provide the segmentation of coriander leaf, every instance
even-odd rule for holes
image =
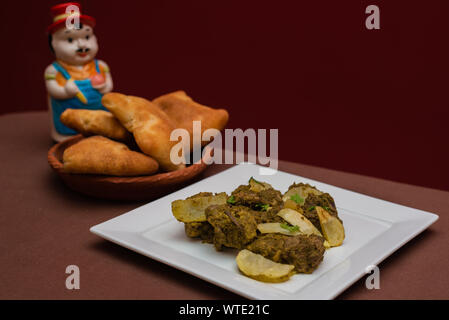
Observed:
[[[296,226],[289,225],[285,223],[281,223],[280,226],[281,227],[284,229],[285,229],[291,232],[295,232],[299,231],[299,226],[295,225]]]
[[[271,209],[271,206],[268,204],[263,204],[258,203],[257,205],[256,203],[254,207],[256,210],[267,211]]]
[[[291,196],[290,199],[294,201],[298,204],[300,204],[304,203],[304,199],[297,194],[295,194]]]
[[[234,195],[232,195],[227,199],[227,203],[231,204],[235,204],[236,201]]]
[[[271,206],[267,205],[269,204],[264,204],[262,207],[263,211],[267,211],[271,209]]]
[[[325,211],[330,211],[330,208],[326,206],[323,206],[323,209],[327,210]]]
[[[312,206],[308,208],[308,211],[313,211],[315,208],[315,206]]]

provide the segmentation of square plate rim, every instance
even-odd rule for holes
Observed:
[[[313,287],[306,290],[312,284],[327,277],[321,277],[300,289],[299,294],[279,293],[273,295],[256,290],[251,290],[251,287],[238,283],[240,289],[233,286],[228,282],[214,278],[216,270],[200,274],[192,269],[194,262],[189,260],[189,265],[175,262],[173,249],[167,247],[163,250],[159,248],[160,244],[152,243],[153,252],[141,248],[135,245],[143,240],[142,236],[137,236],[142,230],[127,231],[108,228],[109,224],[115,225],[121,220],[135,217],[139,210],[156,202],[164,201],[168,198],[173,197],[198,184],[203,184],[212,179],[218,179],[223,175],[229,174],[245,165],[261,169],[260,165],[249,163],[242,163],[224,170],[214,175],[201,180],[172,193],[91,227],[89,231],[107,240],[170,266],[185,272],[247,298],[254,299],[333,299],[355,282],[366,274],[362,265],[377,265],[394,252],[438,220],[439,216],[433,213],[405,206],[399,204],[335,186],[322,182],[279,170],[278,172],[292,176],[298,179],[329,187],[338,189],[342,192],[368,199],[380,203],[404,209],[412,214],[413,218],[394,222],[386,232],[391,235],[395,235],[392,243],[374,246],[372,241],[364,246],[375,252],[371,257],[367,257],[362,250],[356,250],[342,262],[351,261],[348,272],[353,276],[346,277],[346,281],[342,282],[342,277],[338,280],[343,283],[337,283],[329,292],[313,290]],[[221,277],[232,281],[232,277],[222,275]],[[185,254],[184,258],[196,258],[189,254]],[[154,248],[168,252],[156,252]],[[156,223],[150,227],[158,227]],[[330,273],[337,265],[326,273]],[[366,215],[380,221],[371,215]],[[360,213],[352,210],[347,210],[351,212]],[[167,223],[166,219],[161,223]],[[151,240],[145,239],[146,243]]]

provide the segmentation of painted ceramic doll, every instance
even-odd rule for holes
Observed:
[[[51,11],[53,18],[53,22],[47,29],[50,47],[57,60],[47,67],[45,71],[45,81],[48,94],[52,128],[52,136],[55,141],[61,141],[77,133],[60,122],[60,116],[64,110],[69,108],[78,109],[105,110],[101,103],[102,94],[112,91],[113,83],[109,68],[105,62],[95,59],[98,49],[98,43],[94,34],[95,18],[81,14],[81,6],[77,3],[66,3],[52,7]]]

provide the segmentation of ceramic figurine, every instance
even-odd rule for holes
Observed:
[[[51,7],[51,13],[53,17],[53,22],[47,29],[50,47],[57,60],[47,67],[45,71],[45,78],[46,86],[49,97],[49,107],[51,118],[51,129],[52,138],[56,141],[61,141],[77,133],[60,122],[60,116],[64,110],[71,108],[75,109],[106,110],[101,103],[102,94],[112,91],[113,83],[109,68],[105,62],[95,59],[98,49],[97,39],[94,34],[95,19],[89,16],[81,14],[80,3],[65,3]]]

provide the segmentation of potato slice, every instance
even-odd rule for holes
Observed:
[[[263,190],[270,189],[273,187],[269,184],[264,182],[256,181],[252,176],[249,181],[250,190],[255,192],[259,192]]]
[[[282,223],[265,223],[257,225],[258,230],[262,233],[278,233],[286,235],[293,236],[301,234],[315,234],[319,236],[324,237],[323,236],[308,219],[304,217],[305,221],[301,220],[301,225],[304,221],[307,225],[304,229],[309,231],[308,233],[302,232],[301,228],[297,224],[297,218],[292,218],[292,215],[285,214],[289,220],[283,219],[285,220],[294,226],[298,226],[298,230],[292,231],[293,228],[282,227]],[[332,248],[326,239],[323,244],[326,249]],[[312,227],[308,224],[309,222]]]
[[[331,247],[340,246],[343,242],[345,237],[345,233],[344,228],[342,224],[338,218],[329,214],[326,210],[321,207],[317,206],[316,209],[320,223],[323,234],[325,238],[328,242]]]
[[[298,205],[294,200],[288,199],[284,201],[284,208],[289,208],[295,210],[298,208]]]
[[[295,210],[288,208],[284,208],[278,212],[278,215],[288,222],[292,225],[294,226],[298,226],[301,233],[306,234],[314,234],[319,236],[323,236],[322,235],[318,229],[304,216],[299,212]]]
[[[320,191],[309,186],[299,186],[301,187],[296,187],[292,188],[285,193],[283,197],[283,201],[285,202],[292,199],[293,196],[294,198],[296,203],[302,205],[309,194],[321,195],[324,194]]]
[[[205,212],[206,208],[212,205],[217,205],[226,204],[227,198],[227,194],[223,192],[215,195],[211,195],[201,196],[203,195],[196,196],[183,200],[176,200],[172,202],[172,212],[174,216],[178,221],[185,222],[202,222],[206,221],[206,217]]]
[[[290,228],[286,226],[282,227],[283,224],[279,223],[263,223],[257,225],[258,230],[262,233],[278,233],[286,235],[294,236],[297,235],[302,234],[299,230],[295,230],[294,226]]]
[[[277,263],[262,256],[263,255],[256,254],[246,249],[239,252],[236,258],[236,262],[240,271],[245,275],[251,278],[259,281],[276,283],[281,282],[287,281],[294,272],[294,265],[290,265]]]

